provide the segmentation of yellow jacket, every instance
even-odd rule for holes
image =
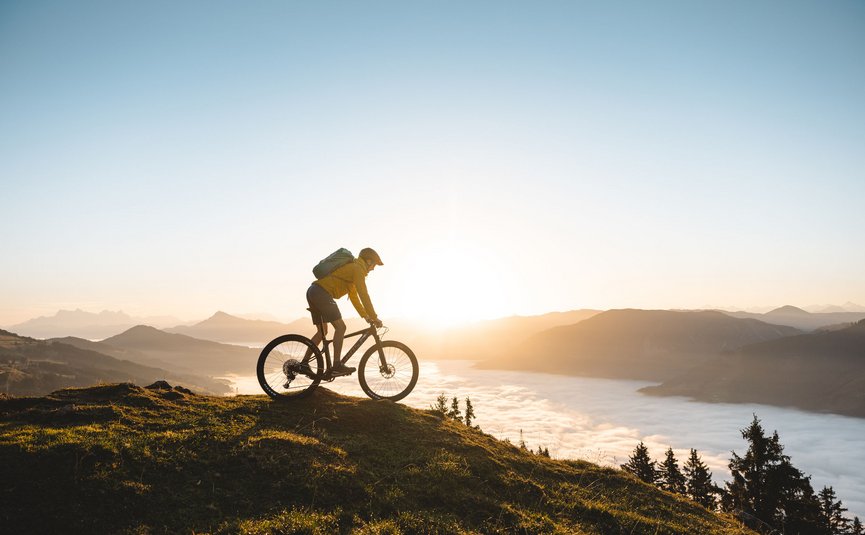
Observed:
[[[360,257],[351,262],[338,268],[328,275],[314,282],[326,290],[334,299],[338,299],[348,294],[353,305],[362,318],[370,320],[376,320],[377,316],[368,294],[365,279],[369,271],[367,262]]]

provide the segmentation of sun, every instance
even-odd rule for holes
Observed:
[[[394,315],[417,322],[432,328],[444,328],[480,320],[509,315],[509,294],[504,282],[506,271],[502,268],[508,263],[467,243],[448,243],[434,246],[426,246],[423,250],[407,255],[394,266],[395,271],[388,301]]]

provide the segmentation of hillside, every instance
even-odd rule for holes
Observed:
[[[143,386],[161,379],[182,382],[197,390],[218,393],[226,393],[230,390],[225,383],[201,376],[176,372],[116,358],[88,348],[82,348],[59,342],[49,342],[22,337],[0,330],[0,392],[15,396],[34,395],[43,395],[61,388],[87,386],[100,382],[129,381]]]
[[[558,461],[532,454],[462,424],[401,405],[339,396],[321,388],[308,399],[276,404],[264,396],[215,398],[121,384],[60,391],[43,398],[0,400],[0,522],[11,533],[63,532],[112,533],[426,533],[723,534],[748,533],[729,518],[718,516],[685,499],[658,490],[622,472],[579,461]]]
[[[574,310],[565,312],[555,312],[533,316],[514,316],[482,321],[463,326],[457,326],[436,331],[408,324],[392,323],[395,335],[407,342],[419,353],[429,358],[444,359],[467,359],[474,360],[491,358],[543,331],[560,326],[576,324],[599,313],[597,310]]]
[[[794,328],[767,324],[756,320],[734,318],[716,311],[682,311],[625,309],[603,312],[574,325],[555,328],[540,333],[498,357],[483,362],[481,367],[492,368],[519,369],[562,374],[659,381],[671,378],[686,369],[726,351],[731,351],[748,344],[775,339],[800,333]]]
[[[132,351],[144,356],[150,362],[166,365],[173,368],[182,367],[198,374],[221,375],[228,373],[249,374],[254,371],[259,351],[252,349],[193,338],[185,335],[168,333],[148,326],[136,326],[118,335],[105,339],[102,343],[127,351]]]
[[[655,395],[682,395],[704,401],[723,402],[748,402],[797,407],[806,410],[835,413],[865,418],[865,320],[846,328],[801,335],[747,346],[732,354],[723,355],[658,386],[643,388],[643,392]]]
[[[193,325],[185,326],[179,326],[163,329],[165,332],[186,335],[194,338],[219,342],[242,344],[256,344],[263,345],[279,335],[296,332],[309,331],[311,335],[314,331],[309,320],[297,320],[288,324],[272,321],[244,319],[219,311],[209,318]]]

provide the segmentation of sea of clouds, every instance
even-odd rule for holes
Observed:
[[[827,485],[832,486],[848,511],[847,516],[865,518],[865,419],[814,413],[756,404],[714,404],[691,401],[680,397],[653,397],[638,393],[637,389],[652,383],[562,376],[534,373],[475,369],[469,361],[428,361],[422,363],[418,385],[404,403],[417,408],[430,408],[440,394],[458,398],[464,410],[466,397],[470,397],[476,413],[476,423],[486,432],[517,444],[521,437],[532,450],[546,446],[554,458],[575,458],[612,466],[624,463],[639,441],[644,441],[654,459],[662,460],[667,447],[672,447],[681,466],[692,448],[696,448],[704,461],[712,470],[716,484],[729,479],[728,465],[732,450],[742,456],[748,447],[739,430],[748,426],[756,413],[768,435],[776,430],[794,466],[811,476],[815,492]],[[327,384],[327,388],[349,395],[364,396],[353,376]],[[261,394],[254,377],[234,378],[238,393]]]

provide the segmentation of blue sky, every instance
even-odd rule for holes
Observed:
[[[288,320],[302,315],[311,266],[336,247],[379,249],[387,265],[369,277],[373,299],[383,316],[465,319],[578,308],[806,305],[865,301],[865,100],[865,4],[856,2],[6,2],[0,4],[0,179],[3,195],[4,262],[0,266],[0,326],[69,307],[200,318],[218,310],[268,313]]]

